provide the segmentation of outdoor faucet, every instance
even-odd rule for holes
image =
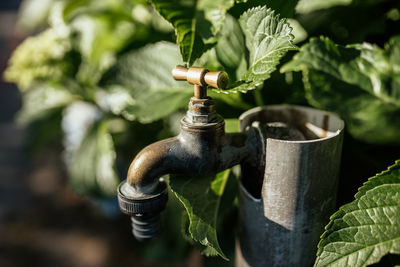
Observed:
[[[176,66],[171,73],[175,80],[186,81],[194,85],[194,95],[190,100],[186,114],[181,120],[181,128],[178,136],[160,141],[145,147],[135,158],[130,165],[126,180],[121,183],[118,188],[118,195],[119,205],[122,212],[131,216],[134,237],[139,240],[151,240],[160,233],[160,213],[165,207],[167,200],[167,186],[161,176],[169,174],[181,174],[200,179],[206,176],[210,176],[239,164],[247,166],[260,166],[262,145],[257,131],[251,128],[246,133],[225,133],[225,124],[223,118],[215,112],[213,99],[207,96],[207,87],[211,86],[216,88],[225,89],[229,79],[226,72],[211,72],[204,68]]]

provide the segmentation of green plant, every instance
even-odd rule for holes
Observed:
[[[217,110],[227,119],[227,128],[237,125],[237,116],[245,110],[257,105],[280,103],[305,104],[336,112],[345,119],[349,134],[364,143],[350,139],[347,145],[357,167],[371,162],[373,172],[399,156],[396,149],[400,142],[400,43],[399,38],[400,4],[395,1],[373,0],[366,1],[350,0],[317,1],[313,0],[268,1],[254,0],[153,0],[149,3],[144,0],[51,0],[39,10],[30,12],[40,0],[34,0],[21,13],[20,26],[27,30],[40,33],[26,39],[15,51],[5,75],[7,80],[17,83],[23,97],[23,106],[18,116],[20,122],[32,125],[32,145],[61,139],[59,133],[63,133],[64,155],[72,187],[79,193],[98,197],[113,196],[120,177],[126,173],[126,167],[131,157],[147,144],[178,132],[176,122],[192,93],[190,85],[172,80],[170,71],[177,64],[204,66],[212,70],[226,70],[232,79],[227,91],[213,90],[210,94],[216,100]],[[233,172],[228,171],[201,181],[188,181],[196,185],[192,191],[184,191],[180,177],[171,178],[170,187],[184,206],[188,214],[184,221],[185,233],[199,243],[199,247],[206,255],[218,255],[227,258],[219,245],[216,230],[221,212],[220,205],[233,206],[234,199],[225,188],[236,181]],[[369,173],[361,171],[351,174],[352,166],[344,164],[342,177],[354,176],[355,185],[348,192]],[[342,236],[333,237],[327,233],[337,224],[331,222],[320,246],[329,247],[329,241],[339,242]],[[364,151],[376,151],[386,154],[384,159],[365,155]],[[208,212],[198,212],[198,204],[210,201]],[[383,49],[376,45],[361,42],[366,40],[380,43],[387,42]],[[317,263],[324,262],[324,253],[320,247]],[[387,252],[399,253],[393,249],[374,257],[374,263]],[[296,43],[304,43],[295,55]],[[341,43],[359,44],[343,46],[337,44],[331,40]],[[282,61],[281,75],[275,72]],[[212,199],[202,192],[213,191]],[[344,207],[332,219],[347,211]],[[399,215],[393,214],[391,218],[398,220]],[[321,34],[329,37],[311,37]],[[400,246],[397,238],[393,244]]]

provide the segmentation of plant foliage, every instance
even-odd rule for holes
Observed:
[[[194,240],[197,241],[208,249],[205,252],[209,255],[219,255],[226,260],[227,258],[222,251],[218,242],[216,228],[217,218],[220,201],[230,174],[230,170],[226,170],[218,174],[214,177],[192,178],[188,178],[183,176],[173,175],[170,180],[170,185],[178,199],[182,202],[188,214],[189,220],[189,224],[188,231]]]
[[[359,146],[386,151],[400,143],[400,4],[394,0],[329,0],[325,1],[307,0],[212,0],[31,0],[24,2],[18,25],[19,29],[35,35],[26,39],[14,52],[5,74],[6,80],[16,83],[21,91],[23,105],[17,118],[20,123],[33,125],[38,136],[32,142],[40,144],[62,139],[65,160],[72,188],[80,194],[98,198],[113,196],[119,180],[125,176],[127,165],[134,155],[147,144],[179,132],[179,121],[193,92],[189,84],[172,80],[171,69],[178,64],[194,65],[228,72],[231,81],[226,90],[213,89],[210,94],[214,99],[218,112],[225,117],[228,131],[237,131],[238,115],[251,107],[267,104],[295,104],[310,105],[338,113],[345,121],[349,132]],[[181,177],[171,177],[170,186],[188,214],[184,232],[191,236],[206,255],[220,255],[225,260],[231,253],[223,253],[217,237],[217,218],[222,212],[219,207],[230,170],[214,176],[188,180]],[[361,188],[369,188],[364,195],[358,194],[354,203],[343,207],[332,219],[323,240],[338,238],[363,238],[360,236],[335,236],[335,227],[357,222],[351,218],[370,200],[377,204],[396,200],[387,198],[379,190],[386,188],[388,196],[394,193],[395,184],[390,185],[382,178],[397,172],[397,166],[371,180]],[[373,154],[383,154],[392,160],[392,153],[364,153],[359,157],[353,157],[351,166],[344,164],[343,175],[350,171],[358,182],[365,178],[362,167],[355,174],[353,165],[374,167],[384,165]],[[321,264],[355,245],[337,246],[321,240],[318,262]],[[383,254],[396,251],[385,246],[375,247],[368,262],[377,261]],[[354,228],[367,235],[381,227],[374,216],[370,226]],[[396,222],[399,216],[382,207],[390,223]],[[292,51],[297,49],[295,43],[302,47],[297,53]],[[384,181],[373,188],[374,181]],[[365,240],[374,245],[375,238]],[[281,68],[282,76],[274,71]],[[377,235],[376,240],[385,238]]]
[[[319,108],[335,111],[345,118],[350,132],[357,138],[373,143],[400,143],[400,120],[396,119],[400,117],[400,36],[395,36],[385,45],[385,49],[367,43],[345,46],[337,45],[327,38],[314,38],[301,48],[300,52],[291,61],[282,67],[281,71],[302,70],[304,84],[308,98],[311,104]]]
[[[239,20],[240,25],[245,37],[246,46],[249,52],[249,58],[245,61],[246,70],[240,75],[240,79],[226,91],[214,90],[220,92],[245,92],[254,89],[263,85],[264,80],[268,79],[271,73],[275,70],[280,58],[288,51],[296,48],[293,44],[294,37],[291,33],[292,29],[289,23],[284,19],[280,19],[279,15],[275,15],[273,10],[264,7],[253,8],[243,13]],[[246,53],[234,48],[230,48],[227,43],[228,49],[241,51],[244,58]],[[223,50],[225,47],[219,47],[219,50]],[[238,38],[239,45],[241,40]],[[238,64],[242,64],[241,60]]]
[[[330,223],[328,224],[319,244],[315,266],[365,266],[376,263],[385,255],[389,253],[394,254],[400,254],[400,161],[398,161],[387,170],[371,178],[361,187],[355,197],[354,201],[341,207],[336,213],[332,215]]]
[[[168,21],[174,26],[176,32],[177,40],[183,59],[188,65],[192,65],[195,60],[200,57],[203,53],[214,45],[217,41],[215,36],[221,28],[224,22],[226,11],[233,6],[233,0],[191,0],[187,1],[181,0],[176,0],[172,1],[168,0],[152,0],[152,2],[157,11]]]

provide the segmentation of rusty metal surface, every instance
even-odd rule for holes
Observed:
[[[294,106],[273,106],[261,108],[252,109],[241,116],[241,129],[245,130],[256,122],[263,124],[280,121],[293,126],[300,130],[307,140],[281,140],[268,138],[268,131],[261,131],[265,139],[265,170],[261,190],[261,198],[254,197],[243,185],[240,189],[239,236],[239,244],[237,245],[236,266],[311,266],[315,258],[318,240],[335,207],[337,185],[343,135],[343,121],[333,114],[309,108]],[[249,177],[244,172],[242,181],[255,179]]]
[[[200,99],[195,96],[191,98],[188,106],[188,110],[186,113],[185,120],[194,125],[195,124],[200,123],[205,124],[215,122],[218,120],[218,116],[215,110],[214,109],[214,103],[211,97],[200,98]],[[195,93],[196,95],[196,90]]]

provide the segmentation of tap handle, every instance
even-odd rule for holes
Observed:
[[[188,68],[178,65],[173,69],[172,74],[174,79],[180,81],[186,81],[191,84],[200,86],[205,87],[208,85],[220,89],[225,89],[228,84],[229,80],[228,74],[224,71],[214,72],[210,72],[208,69],[195,67]]]

